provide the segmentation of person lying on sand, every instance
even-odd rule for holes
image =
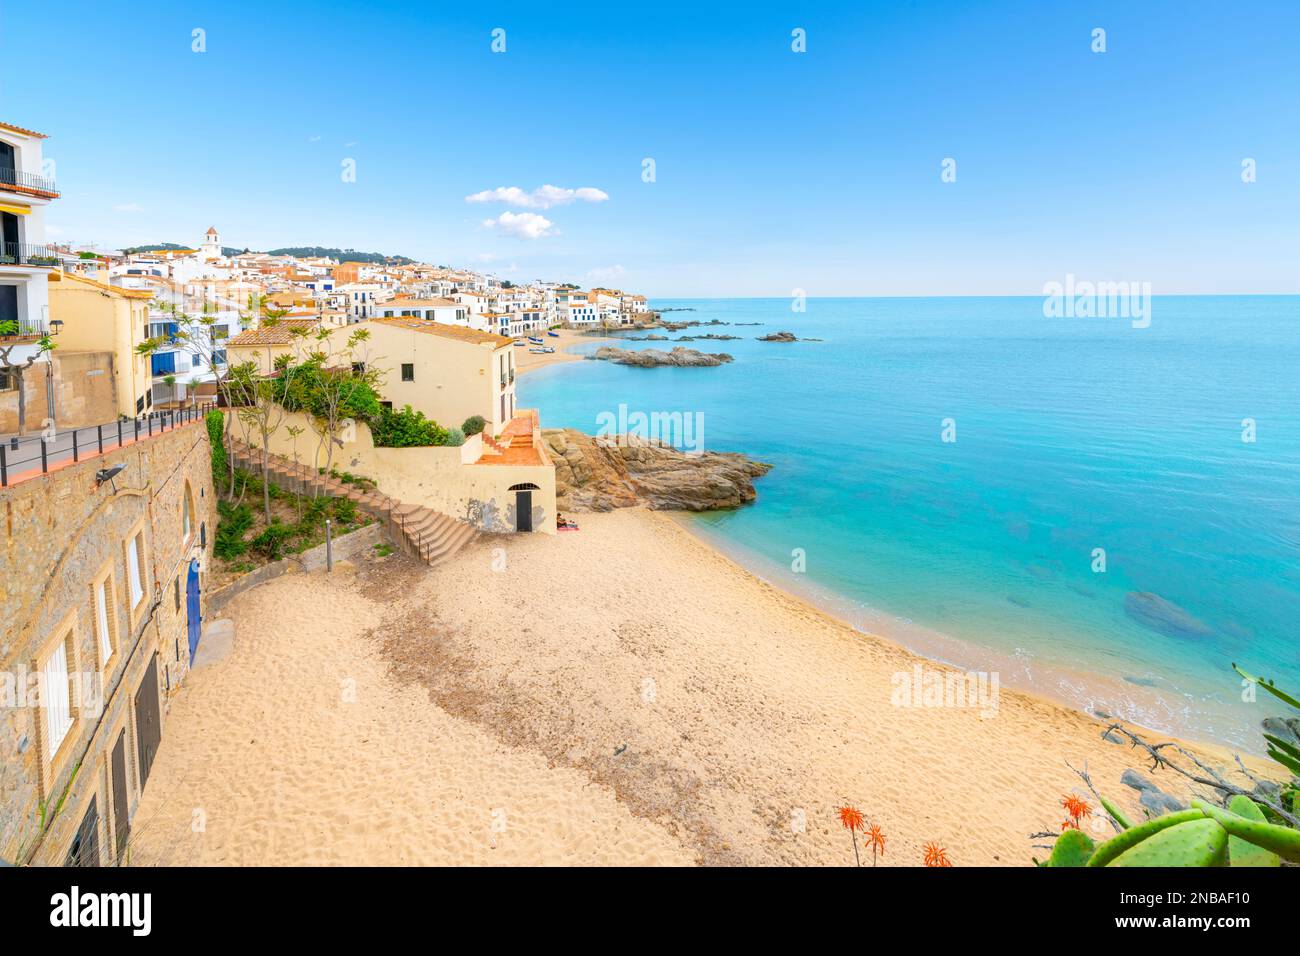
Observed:
[[[557,514],[557,530],[580,530],[577,524],[568,520],[561,514]]]

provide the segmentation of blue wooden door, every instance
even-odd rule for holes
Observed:
[[[192,663],[200,639],[202,623],[200,609],[199,563],[193,558],[190,563],[187,582],[188,642],[189,643],[190,661]]]

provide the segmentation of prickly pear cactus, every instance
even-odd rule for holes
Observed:
[[[1066,829],[1057,839],[1046,865],[1052,867],[1085,867],[1096,846],[1092,839],[1078,829]]]
[[[1249,842],[1239,837],[1229,835],[1229,862],[1231,867],[1280,867],[1281,861],[1277,854]],[[1229,801],[1228,810],[1246,819],[1258,822],[1267,822],[1263,812],[1250,798],[1243,795],[1236,795]]]
[[[1187,821],[1204,819],[1204,814],[1198,810],[1190,809],[1154,818],[1140,825],[1129,828],[1097,847],[1087,865],[1093,867],[1105,866],[1119,856],[1160,831]]]
[[[1258,847],[1271,851],[1287,861],[1300,863],[1300,831],[1256,820],[1247,819],[1237,814],[1208,804],[1200,800],[1193,800],[1193,806],[1218,822],[1226,832]]]
[[[1104,797],[1100,797],[1100,801],[1103,807],[1106,811],[1114,820],[1121,830],[1125,830],[1130,829],[1132,825],[1122,812]]]
[[[1228,832],[1213,819],[1203,818],[1196,820],[1188,820],[1161,830],[1120,855],[1108,865],[1119,867],[1205,867],[1225,865],[1227,860]]]

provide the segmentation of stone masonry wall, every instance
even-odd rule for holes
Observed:
[[[106,864],[116,859],[112,820],[123,810],[132,815],[141,790],[134,698],[156,652],[161,724],[165,737],[168,702],[188,670],[186,579],[191,556],[206,566],[216,521],[208,436],[202,420],[0,491],[0,623],[0,860],[61,864],[93,798],[97,814],[99,859]],[[99,683],[103,707],[96,706],[93,695],[73,704],[74,724],[53,760],[49,760],[42,733],[43,709],[25,693],[38,666],[37,657],[71,620],[75,654],[68,666],[92,686]],[[137,526],[143,527],[146,546],[146,595],[134,609],[128,607],[127,540]],[[106,568],[111,569],[113,654],[107,662],[101,661],[93,583]],[[127,751],[128,808],[113,807],[109,753],[124,731]],[[96,486],[96,470],[125,463],[126,467],[112,482]],[[188,494],[191,504],[190,534],[183,534],[183,502]]]

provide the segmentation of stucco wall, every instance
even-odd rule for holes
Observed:
[[[526,466],[465,464],[462,460],[462,447],[375,448],[369,427],[359,422],[348,429],[342,447],[335,446],[332,468],[375,480],[380,490],[403,503],[422,505],[472,523],[489,532],[513,532],[516,495],[508,489],[518,483],[534,483],[541,489],[533,492],[534,530],[555,534],[555,477],[553,465]],[[293,459],[295,447],[287,429],[290,425],[304,429],[297,441],[298,461],[323,468],[326,458],[308,419],[299,413],[289,414],[271,441],[271,452]]]
[[[135,353],[136,346],[145,340],[148,318],[148,302],[145,298],[126,296],[77,281],[73,276],[49,285],[50,317],[65,323],[56,341],[57,349],[69,352],[110,352],[114,356],[113,371],[117,404],[116,413],[132,417],[137,414],[136,400],[144,396],[152,383],[149,357]]]
[[[190,555],[206,556],[198,546],[204,535],[210,544],[216,523],[208,437],[201,421],[0,491],[0,512],[4,519],[0,553],[1,620],[6,624],[0,652],[3,704],[0,710],[0,859],[61,864],[92,796],[96,802],[102,860],[109,860],[113,812],[107,755],[122,729],[126,729],[130,812],[139,798],[140,786],[133,699],[156,651],[164,739],[168,701],[188,669],[185,581]],[[49,762],[43,742],[39,701],[25,697],[28,677],[37,671],[39,656],[69,619],[73,624],[74,658],[68,666],[94,684],[102,680],[103,707],[73,705],[76,720],[58,757]],[[115,652],[104,668],[96,635],[93,583],[104,568],[113,574]],[[145,530],[147,595],[134,610],[129,608],[126,540],[137,526]],[[191,535],[187,543],[182,536],[182,502],[188,488],[192,503]],[[96,469],[127,465],[113,482],[95,486]]]
[[[358,347],[354,356],[384,373],[379,392],[399,410],[407,404],[445,427],[460,427],[471,415],[480,415],[488,422],[493,435],[497,435],[513,413],[515,388],[509,372],[513,361],[512,346],[468,343],[429,332],[423,332],[377,322],[365,322],[356,327],[370,331],[370,341]],[[401,366],[404,362],[413,365],[414,382],[401,381]],[[502,367],[507,370],[505,387],[499,382]],[[506,415],[502,415],[501,398],[506,397]]]
[[[118,416],[113,357],[110,352],[65,352],[56,349],[52,354],[55,372],[55,402],[57,426],[62,429],[113,422]]]
[[[59,430],[115,421],[118,413],[114,389],[113,358],[110,352],[67,352],[57,349],[48,354],[49,364],[41,360],[25,371],[26,393],[26,433],[39,434],[43,423],[49,416],[47,397],[47,372],[52,367],[55,411],[54,419]],[[0,433],[18,433],[18,394],[16,390],[0,391]]]

